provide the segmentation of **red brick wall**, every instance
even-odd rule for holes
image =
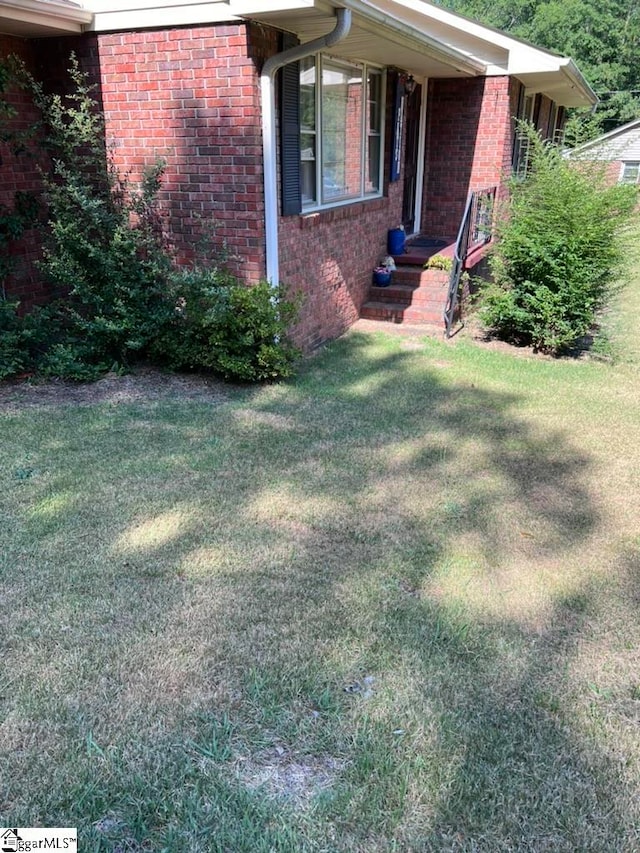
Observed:
[[[605,181],[607,185],[613,185],[619,183],[622,172],[622,161],[618,160],[614,160],[607,164],[605,170]]]
[[[39,242],[35,229],[29,229],[20,238],[9,245],[13,272],[5,283],[6,296],[21,303],[21,310],[28,309],[37,303],[46,300],[47,292],[36,265],[39,255]],[[9,144],[0,142],[0,205],[10,210],[14,207],[15,192],[40,193],[41,187],[37,166],[44,163],[44,159],[39,161],[32,152],[15,154]],[[2,118],[3,125],[11,132],[25,131],[38,120],[39,114],[26,94],[12,85],[3,96],[18,111],[14,118]],[[31,45],[23,40],[0,34],[0,57],[15,55],[21,59],[33,74],[35,68],[34,54]]]
[[[304,216],[282,218],[280,226],[281,261],[280,265],[281,279],[303,296],[303,310],[295,332],[296,342],[306,350],[310,350],[327,340],[337,337],[345,331],[358,319],[361,306],[367,297],[374,267],[386,255],[387,229],[400,222],[402,195],[401,181],[391,185],[389,198],[362,202]]]
[[[110,34],[42,42],[44,64],[49,68],[63,68],[72,49],[78,53],[83,68],[98,72],[106,125],[107,144],[112,148],[116,166],[134,181],[139,180],[145,167],[161,157],[166,163],[161,196],[168,233],[182,262],[190,259],[203,231],[201,222],[209,223],[216,243],[226,243],[233,258],[231,264],[237,276],[252,282],[264,274],[264,219],[259,82],[255,63],[275,49],[275,34],[244,23],[180,29]]]
[[[259,73],[263,59],[278,50],[278,32],[253,25],[231,24],[222,26],[97,35],[37,41],[35,47],[40,62],[34,73],[52,89],[62,91],[69,86],[67,71],[71,50],[77,54],[82,69],[89,71],[105,113],[107,141],[113,148],[116,165],[135,182],[145,167],[161,156],[167,163],[161,196],[168,230],[181,260],[188,260],[200,230],[192,224],[193,213],[216,222],[215,237],[226,241],[235,260],[235,272],[249,283],[265,274],[263,181]],[[402,181],[391,184],[388,198],[344,206],[317,215],[282,218],[280,226],[281,254],[281,280],[303,294],[303,306],[294,337],[307,350],[344,332],[358,317],[371,280],[372,269],[386,253],[386,231],[401,221]]]
[[[360,308],[367,298],[374,268],[387,253],[387,231],[401,223],[403,182],[388,183],[392,120],[392,83],[390,78],[387,94],[387,119],[384,168],[386,197],[347,205],[307,215],[281,217],[279,227],[281,280],[303,296],[303,308],[295,332],[296,342],[306,350],[312,350],[323,342],[339,336],[359,318]]]
[[[513,100],[518,81],[504,77],[430,80],[427,107],[427,145],[422,226],[423,232],[434,237],[455,238],[469,191],[498,184],[509,174],[511,162]]]

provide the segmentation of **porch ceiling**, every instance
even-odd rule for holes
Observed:
[[[352,10],[352,26],[348,37],[330,49],[331,55],[340,58],[373,62],[389,67],[395,67],[409,72],[418,78],[429,77],[469,77],[484,73],[486,65],[469,55],[438,41],[410,24],[393,18],[367,4],[366,8],[356,0],[347,0],[342,5]],[[306,4],[285,2],[275,9],[271,1],[268,8],[259,0],[231,0],[230,6],[233,13],[295,34],[302,44],[329,33],[335,26],[335,8],[322,0]]]

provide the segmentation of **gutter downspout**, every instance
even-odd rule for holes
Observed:
[[[277,144],[275,114],[275,74],[284,65],[304,58],[325,48],[336,44],[348,35],[351,27],[351,11],[340,7],[336,12],[336,26],[331,32],[324,36],[282,52],[267,59],[263,67],[260,80],[261,88],[265,215],[266,261],[266,279],[274,288],[279,285],[278,200],[276,158]]]

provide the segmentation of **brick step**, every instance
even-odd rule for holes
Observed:
[[[431,285],[429,286],[447,287],[449,279],[449,272],[438,270],[427,270],[420,267],[404,266],[396,268],[392,276],[392,284],[411,284],[416,286]]]
[[[419,268],[406,267],[404,268],[397,268],[392,274],[390,286],[399,285],[409,285],[415,287],[421,287],[426,286],[447,289],[449,281],[449,273],[438,270],[423,270]]]
[[[453,257],[455,246],[455,238],[447,237],[437,240],[441,245],[423,246],[415,246],[410,237],[405,246],[405,250],[402,255],[393,255],[396,265],[405,264],[423,265],[426,260],[430,257],[437,254],[447,257]]]
[[[439,325],[443,324],[443,306],[437,308],[431,307],[415,306],[411,305],[404,312],[403,321],[413,323],[425,323],[433,325]]]
[[[360,318],[398,323],[407,322],[433,324],[440,325],[442,321],[442,308],[436,310],[432,308],[417,307],[401,303],[383,302],[371,300],[363,305],[360,314]]]
[[[404,313],[408,306],[402,303],[383,302],[371,300],[363,304],[360,313],[360,317],[364,319],[379,320],[401,323]]]
[[[380,287],[372,286],[369,292],[370,298],[374,301],[410,304],[419,304],[423,305],[432,303],[436,306],[444,303],[446,296],[446,291],[439,287],[415,287],[404,284],[392,285],[385,287]]]

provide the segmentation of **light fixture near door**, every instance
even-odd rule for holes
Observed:
[[[401,79],[403,83],[404,87],[404,91],[407,96],[412,95],[416,88],[417,83],[412,74],[407,75],[402,75]]]

